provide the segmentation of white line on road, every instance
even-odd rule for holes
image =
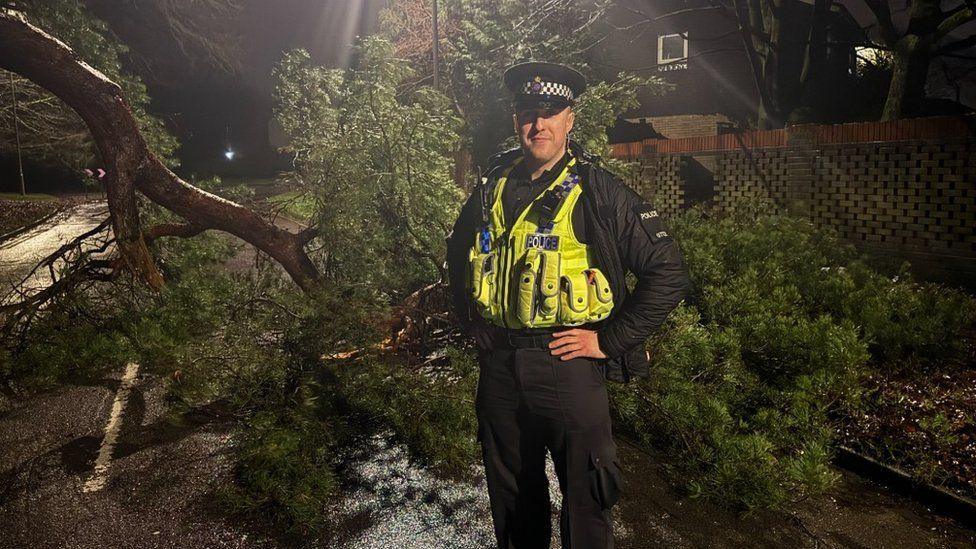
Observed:
[[[128,363],[112,406],[108,422],[105,429],[105,435],[101,444],[92,475],[86,482],[83,488],[83,492],[94,492],[103,488],[107,479],[107,474],[113,451],[121,426],[122,414],[127,403],[129,394],[137,377],[139,365],[135,363]]]

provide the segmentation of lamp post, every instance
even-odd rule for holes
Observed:
[[[25,180],[23,171],[21,149],[21,144],[19,134],[18,103],[15,86],[14,73],[9,71],[10,81],[10,85],[13,102],[13,113],[15,136],[17,152],[20,187],[21,196],[26,196]]]

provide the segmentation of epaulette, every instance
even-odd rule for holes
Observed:
[[[483,174],[484,177],[489,177],[491,173],[499,168],[505,167],[511,164],[514,159],[520,155],[522,151],[520,147],[515,147],[497,153],[488,158],[486,164],[487,167]]]
[[[588,152],[577,142],[571,139],[568,142],[568,146],[573,155],[588,164],[599,165],[601,160],[600,156]]]

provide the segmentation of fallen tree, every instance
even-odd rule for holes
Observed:
[[[319,286],[321,275],[304,248],[317,234],[314,226],[295,234],[281,229],[251,210],[188,184],[167,168],[149,148],[118,85],[85,63],[65,44],[31,24],[20,13],[4,8],[0,13],[0,67],[19,74],[51,92],[79,114],[91,132],[106,169],[105,181],[111,222],[122,264],[137,278],[153,288],[160,288],[165,282],[147,246],[147,241],[164,236],[188,237],[210,229],[221,230],[237,236],[275,259],[303,291],[312,292]],[[169,224],[142,229],[136,195],[137,190],[152,201],[183,218],[185,224]]]

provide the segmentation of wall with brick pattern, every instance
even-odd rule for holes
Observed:
[[[798,126],[771,132],[716,136],[711,140],[647,140],[638,145],[626,143],[615,149],[616,156],[640,161],[642,170],[634,188],[652,200],[664,213],[672,215],[687,206],[679,169],[683,157],[709,158],[715,182],[713,203],[721,209],[732,209],[744,199],[760,199],[773,204],[777,209],[808,217],[815,225],[834,227],[840,236],[871,254],[912,261],[917,273],[930,278],[976,286],[976,135],[972,121],[958,118],[936,118],[881,123],[850,124],[835,126]]]
[[[680,156],[657,155],[642,160],[639,175],[637,181],[631,183],[635,190],[654,204],[658,211],[665,215],[675,215],[685,206],[683,185],[679,175],[679,169]]]
[[[654,116],[625,119],[635,123],[641,122],[650,124],[654,130],[668,139],[676,139],[695,136],[718,135],[719,124],[732,122],[727,116],[720,114],[687,114],[689,115]]]

